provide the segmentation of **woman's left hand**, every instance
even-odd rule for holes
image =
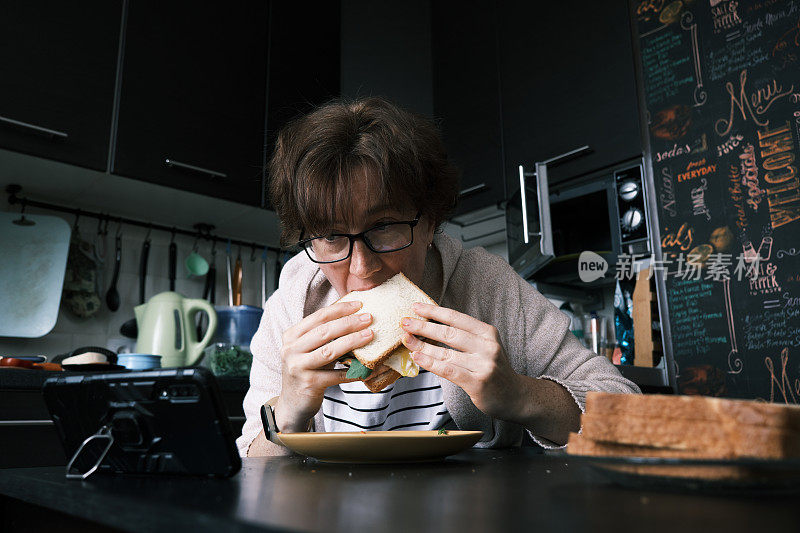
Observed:
[[[403,343],[411,351],[414,361],[421,367],[461,387],[470,397],[476,407],[491,417],[509,420],[517,412],[519,403],[523,401],[521,376],[513,370],[501,344],[498,332],[495,327],[455,310],[435,305],[416,303],[413,310],[421,316],[440,323],[427,322],[412,318],[405,318],[400,322],[406,333],[403,337]],[[419,337],[439,342],[448,347],[443,347],[422,341]]]

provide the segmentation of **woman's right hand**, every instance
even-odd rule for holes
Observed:
[[[284,332],[281,351],[282,367],[282,390],[275,407],[276,422],[279,429],[286,432],[305,431],[308,422],[320,409],[326,387],[357,380],[346,378],[347,369],[333,369],[336,360],[354,349],[365,345],[372,340],[373,332],[366,328],[372,323],[372,316],[366,313],[356,313],[362,306],[361,302],[340,302],[318,310]]]

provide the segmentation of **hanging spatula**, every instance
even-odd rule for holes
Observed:
[[[242,269],[243,267],[241,257],[241,251],[240,249],[236,259],[234,270],[232,284],[233,282],[233,305],[238,306],[242,305],[242,280],[243,274]]]
[[[148,232],[143,243],[140,255],[139,276],[139,304],[145,304],[145,291],[147,272],[147,268],[151,243]],[[134,339],[138,337],[138,325],[135,317],[122,324],[120,332],[123,336]]]

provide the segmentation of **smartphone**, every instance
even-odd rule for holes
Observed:
[[[234,437],[215,378],[207,368],[188,367],[145,371],[102,373],[58,376],[47,379],[43,388],[44,398],[68,459],[73,457],[72,470],[86,474],[91,471],[134,474],[181,474],[229,477],[240,471],[241,463]]]

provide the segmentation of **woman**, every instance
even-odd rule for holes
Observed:
[[[607,360],[584,348],[568,330],[569,319],[511,269],[506,262],[480,248],[463,250],[459,242],[437,231],[454,204],[458,190],[457,173],[448,160],[436,128],[431,122],[376,97],[348,103],[330,103],[288,125],[279,135],[270,167],[270,194],[281,222],[284,244],[299,244],[306,249],[287,262],[281,274],[279,288],[266,302],[264,316],[250,347],[254,356],[249,390],[243,403],[247,419],[237,444],[242,455],[286,454],[286,450],[265,438],[259,411],[269,400],[279,431],[350,431],[362,429],[419,429],[456,428],[485,431],[479,447],[519,446],[525,431],[543,447],[563,446],[570,431],[578,431],[587,391],[638,392]],[[440,305],[419,305],[415,312],[431,321],[403,320],[404,342],[421,368],[418,377],[400,379],[380,393],[369,393],[363,382],[352,382],[335,362],[340,356],[371,341],[370,316],[358,312],[358,304],[333,303],[347,292],[372,288],[401,271]]]

